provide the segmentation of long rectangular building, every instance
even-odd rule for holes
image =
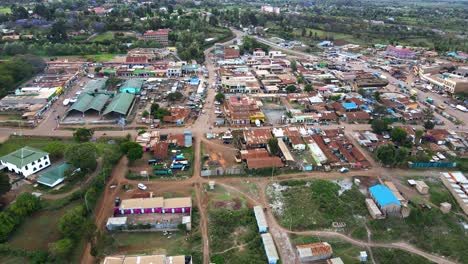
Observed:
[[[276,264],[279,260],[279,256],[276,249],[273,239],[270,233],[266,233],[261,235],[265,251],[267,256],[268,262],[268,264]]]
[[[115,213],[124,215],[129,214],[138,214],[161,213],[190,213],[192,206],[191,197],[171,198],[166,199],[162,197],[153,197],[151,198],[140,198],[126,199],[122,201],[119,207],[115,207],[114,210]]]
[[[264,233],[268,231],[268,226],[264,212],[262,207],[260,206],[254,206],[254,212],[257,223],[259,230],[260,233]]]

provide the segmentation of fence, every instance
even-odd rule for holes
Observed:
[[[408,162],[409,167],[412,168],[449,168],[456,167],[458,163],[454,162],[413,162]]]
[[[230,168],[224,169],[220,167],[215,169],[209,170],[203,170],[201,171],[201,175],[202,177],[215,176],[232,175],[236,175],[245,174],[245,173],[244,169],[240,168]]]

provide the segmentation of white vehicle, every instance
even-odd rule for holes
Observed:
[[[257,119],[255,121],[256,126],[259,127],[261,126],[261,121]]]
[[[467,112],[468,110],[465,106],[461,105],[456,105],[456,109],[457,109],[463,112]]]
[[[87,74],[87,77],[92,79],[93,77],[94,79],[94,75],[92,74]]]
[[[217,114],[215,115],[222,114],[222,111],[218,111],[218,110],[213,113]]]
[[[66,106],[70,103],[70,99],[66,99],[63,101],[63,105]]]
[[[73,97],[73,98],[69,100],[69,103],[75,103],[77,101],[77,97]]]
[[[340,170],[341,173],[345,173],[349,171],[350,170],[346,167],[342,167]]]
[[[138,183],[137,187],[142,190],[146,190],[147,188],[147,186],[141,183]]]

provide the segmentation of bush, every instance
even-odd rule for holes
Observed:
[[[15,229],[15,227],[22,223],[25,217],[36,211],[40,208],[40,202],[38,198],[29,193],[23,193],[17,196],[16,202],[12,204],[4,211],[0,213],[0,240],[5,241],[10,233]]]

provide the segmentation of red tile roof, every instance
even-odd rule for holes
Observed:
[[[168,35],[170,31],[170,29],[159,29],[156,31],[150,30],[145,32],[144,34],[145,36],[158,35]]]
[[[305,249],[310,248],[313,255],[314,256],[329,255],[333,253],[331,246],[327,243],[321,242],[316,242],[318,243],[314,243],[302,245],[297,245],[296,248],[301,249]]]
[[[243,160],[259,158],[263,158],[268,157],[270,156],[267,150],[263,148],[260,148],[258,149],[242,150],[241,153],[241,159]]]
[[[161,158],[159,159],[167,158],[168,156],[168,148],[169,144],[166,142],[158,142],[152,147],[152,151],[154,151],[154,154],[155,158]]]

